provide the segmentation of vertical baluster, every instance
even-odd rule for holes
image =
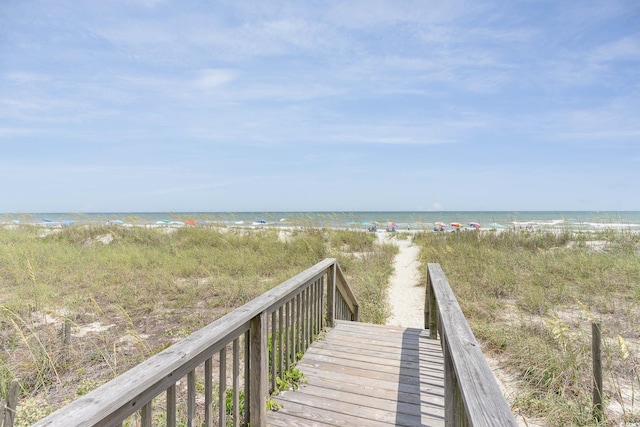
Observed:
[[[194,423],[196,410],[196,383],[195,370],[193,370],[187,374],[187,427],[194,427]]]
[[[276,353],[277,355],[276,348],[277,341],[276,338],[276,313],[275,311],[271,313],[271,351],[269,363],[269,370],[271,377],[271,386],[269,392],[273,392],[276,388]]]
[[[212,414],[213,406],[213,397],[212,368],[212,359],[208,358],[205,362],[205,372],[204,376],[205,388],[205,427],[213,427],[213,418]]]
[[[141,408],[141,427],[151,427],[152,425],[152,400],[151,400]]]
[[[320,280],[318,286],[318,293],[317,312],[318,332],[322,331],[323,328],[322,323],[322,314],[323,310],[322,303],[323,299],[324,277],[324,275]]]
[[[317,311],[318,333],[323,329],[322,318],[323,306],[322,304],[323,300],[324,280],[324,276],[322,276],[319,282],[318,287],[318,292]]]
[[[313,285],[312,292],[311,314],[312,316],[312,342],[314,341],[317,334],[317,290],[318,280],[316,280]]]
[[[285,328],[286,332],[285,349],[286,358],[285,365],[285,370],[288,371],[290,366],[291,358],[291,335],[290,314],[291,316],[290,310],[291,300],[286,302],[285,309]]]
[[[250,419],[250,409],[251,399],[250,392],[251,388],[250,369],[250,331],[247,331],[244,335],[244,390],[245,402],[243,420],[243,426],[247,426]]]
[[[166,394],[167,416],[167,427],[176,427],[176,387],[174,383],[167,389]]]
[[[226,426],[226,393],[227,389],[226,380],[227,375],[226,352],[226,346],[220,350],[219,355],[219,397],[219,426]]]
[[[296,296],[296,325],[294,329],[296,334],[295,341],[295,358],[297,361],[297,355],[301,350],[301,345],[302,341],[301,336],[302,336],[301,317],[301,302],[302,296],[300,292]]]
[[[329,267],[327,278],[327,303],[326,301],[327,311],[326,321],[328,327],[334,327],[335,311],[335,291],[336,287],[335,285],[337,268],[335,263]]]
[[[312,285],[308,287],[307,311],[307,319],[308,325],[307,330],[308,328],[307,343],[306,348],[309,347],[313,339],[313,326],[312,303],[312,289],[313,291]]]
[[[283,343],[285,330],[283,326],[283,318],[284,314],[282,305],[278,310],[278,375],[281,379],[284,378],[284,371],[283,366],[284,368],[283,353]]]
[[[324,317],[324,303],[325,281],[325,276],[323,276],[322,279],[320,287],[320,295],[319,308],[320,310],[319,314],[320,324],[320,329],[323,330],[325,326]]]
[[[303,292],[303,311],[302,315],[303,319],[303,334],[302,353],[306,352],[309,332],[308,331],[308,298],[309,300],[308,293],[308,288],[307,286]]]
[[[233,342],[233,369],[232,385],[233,389],[233,427],[238,427],[239,423],[240,410],[239,395],[240,395],[239,390],[239,338],[236,338]]]
[[[305,346],[305,351],[309,347],[312,337],[312,321],[311,308],[312,294],[311,296],[312,290],[312,285],[307,287],[307,301],[306,308],[307,330],[307,340]]]

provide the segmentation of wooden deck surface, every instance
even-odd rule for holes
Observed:
[[[439,340],[428,339],[428,330],[338,321],[325,337],[312,344],[296,367],[304,374],[304,383],[297,391],[286,391],[274,399],[283,406],[279,410],[268,413],[268,426],[444,426],[444,389],[443,358]]]

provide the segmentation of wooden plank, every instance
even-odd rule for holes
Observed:
[[[314,396],[322,398],[326,398],[349,404],[353,404],[366,407],[375,408],[389,412],[411,415],[416,413],[415,408],[421,403],[419,394],[407,394],[403,400],[400,400],[391,393],[375,396],[356,394],[349,390],[337,390],[333,388],[322,387],[314,384],[301,387],[299,394],[303,394],[309,396]],[[289,401],[288,396],[293,392],[284,392],[278,399],[278,401]],[[441,412],[444,411],[444,399],[441,399],[439,403],[433,407],[439,406]]]
[[[346,415],[351,416],[355,416],[364,420],[373,420],[380,421],[384,423],[395,424],[397,419],[395,411],[388,411],[364,405],[362,401],[355,404],[350,403],[324,396],[311,396],[304,393],[285,393],[279,397],[278,401],[283,403],[283,407],[279,411],[286,410],[288,404],[295,403],[316,408],[333,413],[333,416]],[[415,420],[413,425],[416,425]]]
[[[297,403],[288,403],[287,412],[281,411],[272,413],[272,417],[269,421],[269,425],[278,426],[304,427],[315,426],[322,427],[329,426],[388,427],[394,424],[380,422],[343,414],[336,414]]]
[[[380,390],[386,390],[410,393],[426,393],[433,396],[443,395],[443,380],[431,381],[422,380],[412,384],[400,381],[401,378],[368,378],[364,379],[357,375],[345,374],[335,380],[341,382],[346,385],[349,385],[356,390],[360,387],[364,387],[365,384]],[[328,376],[326,371],[306,366],[300,369],[305,375],[305,379],[311,384],[318,379],[323,379]]]
[[[441,365],[428,365],[422,364],[418,361],[414,362],[407,362],[402,360],[389,362],[383,359],[357,355],[353,358],[348,358],[341,354],[334,354],[330,352],[320,352],[314,349],[314,351],[305,353],[305,359],[307,363],[319,364],[324,362],[334,365],[339,365],[348,368],[358,368],[364,366],[369,370],[380,372],[397,373],[400,369],[405,375],[418,377],[422,375],[420,370],[426,370],[430,369],[434,371],[430,373],[431,375],[438,374],[437,378],[443,379],[444,373]]]
[[[386,422],[350,414],[341,413],[326,409],[326,407],[317,407],[313,401],[306,404],[288,401],[285,406],[276,412],[270,413],[270,419],[285,418],[284,423],[279,425],[296,426],[311,426],[320,424],[323,425],[340,426],[377,427],[384,427],[395,426],[395,420]]]
[[[413,359],[419,359],[420,363],[426,364],[433,363],[440,366],[442,365],[442,352],[438,349],[422,348],[418,351],[412,350],[404,350],[405,354],[388,350],[386,351],[371,346],[353,347],[346,347],[339,343],[318,341],[310,351],[311,353],[325,351],[335,353],[344,354],[345,357],[356,358],[360,356],[366,356],[381,359],[381,363],[394,363],[399,360],[409,362]]]
[[[298,392],[303,393],[308,393],[312,386],[325,390],[333,390],[348,393],[366,398],[382,399],[390,402],[396,402],[422,406],[432,408],[434,413],[438,413],[442,414],[444,410],[444,398],[442,384],[441,382],[439,387],[422,384],[418,387],[405,385],[398,382],[393,383],[389,382],[373,381],[365,384],[346,381],[338,381],[320,376],[308,375],[306,384],[301,387]]]

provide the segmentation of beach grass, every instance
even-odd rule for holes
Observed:
[[[336,257],[361,305],[361,318],[365,321],[383,323],[387,315],[386,290],[396,246],[377,244],[371,233],[300,227],[286,231],[274,228],[232,228],[208,226],[172,228],[101,226],[76,226],[58,229],[29,226],[0,228],[0,335],[4,346],[0,354],[0,395],[5,396],[11,379],[18,378],[22,387],[17,425],[27,425],[123,372],[143,360],[327,257]],[[70,344],[64,343],[63,324],[70,324]]]
[[[581,233],[571,232],[490,232],[426,233],[416,235],[414,241],[421,246],[421,262],[440,263],[475,336],[481,341],[484,353],[498,360],[514,389],[506,393],[514,411],[536,419],[544,420],[544,425],[556,426],[575,425],[601,425],[593,419],[591,403],[592,393],[591,324],[596,321],[602,325],[605,386],[605,401],[609,423],[604,425],[629,425],[640,422],[640,331],[637,326],[640,321],[640,235],[619,232]]]

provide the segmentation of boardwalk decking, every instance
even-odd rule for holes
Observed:
[[[267,413],[269,426],[444,426],[444,387],[443,358],[439,340],[428,339],[428,330],[337,321],[336,326],[327,333],[325,337],[313,343],[298,363],[297,368],[304,373],[304,383],[297,391],[286,391],[274,399],[283,406],[277,411]]]

